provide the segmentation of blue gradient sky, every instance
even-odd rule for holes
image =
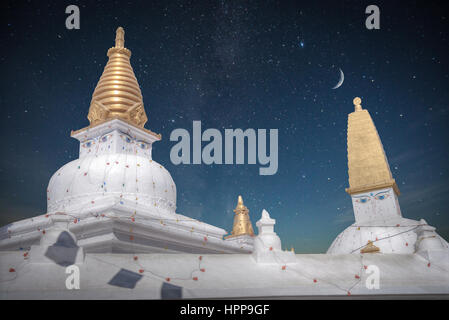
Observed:
[[[348,113],[353,111],[352,98],[360,95],[363,107],[369,110],[380,134],[394,176],[402,193],[399,199],[404,217],[414,219],[425,218],[444,238],[449,239],[449,189],[448,142],[449,95],[448,14],[440,8],[444,2],[376,2],[381,11],[381,30],[370,31],[365,28],[365,1],[307,1],[287,2],[235,1],[169,2],[77,1],[81,11],[81,30],[65,29],[65,7],[73,3],[66,1],[17,1],[1,4],[1,38],[4,46],[0,60],[1,114],[0,225],[46,212],[45,191],[50,177],[58,168],[78,156],[78,142],[70,137],[70,131],[88,126],[87,114],[92,93],[107,61],[106,52],[113,45],[116,27],[123,26],[125,30],[125,44],[132,52],[131,62],[142,90],[148,121],[145,127],[162,134],[163,140],[153,145],[153,157],[170,171],[177,186],[177,212],[231,231],[237,196],[242,194],[254,225],[264,208],[277,220],[276,228],[285,248],[295,247],[296,252],[325,252],[337,234],[354,221],[350,199],[344,190],[347,185],[346,125]],[[193,120],[201,120],[203,129],[254,128],[279,128],[279,169],[275,176],[259,176],[259,165],[171,165],[169,154],[174,142],[169,141],[170,132],[178,127],[191,131]],[[339,78],[339,67],[345,72],[345,81],[339,89],[331,90]]]

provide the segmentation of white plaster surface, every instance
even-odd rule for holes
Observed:
[[[449,265],[430,263],[418,255],[376,254],[354,255],[296,254],[294,262],[289,263],[257,264],[250,254],[197,255],[193,254],[140,254],[136,262],[130,254],[86,254],[84,263],[80,264],[80,290],[68,290],[65,285],[66,275],[64,267],[53,264],[34,264],[23,257],[23,252],[0,252],[0,299],[158,299],[180,294],[182,298],[222,298],[304,296],[352,295],[411,294],[449,294]],[[122,268],[141,276],[133,289],[107,284]],[[380,289],[368,289],[365,285],[368,275],[363,267],[371,265],[377,266],[380,271]],[[10,267],[15,267],[15,272],[8,272]]]
[[[46,231],[53,228],[52,217],[60,213],[69,217],[66,229],[74,234],[78,240],[78,244],[87,252],[146,253],[164,252],[169,253],[183,252],[196,253],[248,253],[252,251],[253,241],[227,241],[222,238],[227,232],[222,229],[176,213],[176,186],[170,174],[163,166],[152,159],[152,144],[160,139],[157,136],[118,119],[114,119],[72,135],[80,141],[80,158],[63,165],[51,178],[47,190],[47,213],[33,218],[22,220],[0,228],[0,251],[25,250],[37,245]]]
[[[418,221],[402,218],[385,219],[366,221],[359,223],[354,223],[337,236],[327,251],[328,254],[359,254],[361,249],[370,241],[379,248],[381,253],[411,254],[416,252],[417,231],[422,224]],[[445,248],[449,247],[447,242],[444,239],[437,235]]]
[[[418,237],[417,233],[420,227],[428,224],[424,221],[419,221],[403,218],[401,212],[397,195],[391,187],[382,189],[351,195],[355,219],[355,223],[350,226],[337,236],[327,251],[328,254],[359,254],[361,249],[370,241],[384,253],[411,254],[417,252],[417,241]],[[448,243],[442,238],[439,235],[435,234],[445,249],[449,248]]]

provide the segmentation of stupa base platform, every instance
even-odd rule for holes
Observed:
[[[437,263],[426,259],[416,254],[353,254],[337,255],[315,254],[297,254],[295,262],[285,264],[281,261],[269,264],[258,264],[251,254],[210,254],[206,255],[188,254],[97,254],[91,253],[85,254],[84,261],[78,264],[80,280],[79,289],[67,290],[66,281],[70,275],[66,273],[66,267],[53,263],[36,263],[25,257],[23,252],[0,252],[0,299],[192,299],[205,298],[214,299],[229,298],[233,299],[266,298],[272,299],[351,298],[355,299],[366,298],[449,298],[449,260],[441,260]],[[368,283],[373,276],[372,267],[379,269],[379,287],[370,289]]]

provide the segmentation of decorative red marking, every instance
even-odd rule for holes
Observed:
[[[45,234],[46,232],[47,231],[43,230],[42,233]]]
[[[427,266],[430,267],[431,265],[431,263],[428,263]]]
[[[169,282],[170,280],[169,276],[168,278],[167,276],[166,281]]]
[[[283,267],[282,265],[282,270],[285,270],[286,268],[285,264]]]
[[[356,280],[357,279],[361,279],[360,278],[358,275],[355,275]]]
[[[139,273],[143,273],[144,271],[145,270],[141,269],[140,268]]]
[[[131,218],[131,219],[134,223],[135,219],[135,218]]]
[[[364,267],[365,271],[367,268],[367,266],[365,264]]]
[[[75,218],[73,222],[76,224],[78,221],[79,220]]]
[[[405,245],[408,246],[408,245],[407,241]]]
[[[193,280],[196,281],[198,280],[198,277],[193,277]]]
[[[205,272],[205,268],[201,268],[200,270],[201,272]]]
[[[91,201],[92,204],[96,203],[94,202],[96,201]]]
[[[29,256],[28,255],[28,252],[26,252],[22,255],[25,257]]]
[[[87,176],[87,172],[86,173],[85,171],[84,176]]]
[[[46,214],[45,217],[48,218],[49,216],[50,215]]]
[[[14,268],[10,268],[9,271],[10,272],[15,272],[15,269]]]
[[[139,259],[138,258],[137,256],[134,256],[134,259],[135,261]]]
[[[204,241],[207,241],[207,237],[204,237]]]
[[[397,224],[396,227],[399,227],[400,225],[401,224]]]
[[[315,279],[313,279],[313,282],[316,283],[318,281]]]
[[[273,249],[274,248],[270,247],[269,250],[272,251]]]
[[[134,240],[134,236],[131,235],[130,238],[130,240]]]
[[[105,164],[110,165],[110,163],[108,162]]]
[[[349,297],[351,295],[350,291],[348,291],[347,294]]]
[[[199,260],[202,260],[202,256],[199,256]]]

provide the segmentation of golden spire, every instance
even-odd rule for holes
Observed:
[[[380,248],[374,245],[372,241],[368,241],[367,245],[361,250],[361,253],[371,253],[380,252]]]
[[[244,205],[243,200],[241,194],[238,197],[238,202],[236,207],[234,211],[235,212],[233,228],[231,235],[227,236],[226,238],[234,237],[244,235],[254,236],[254,232],[252,226],[249,216],[249,212],[248,208]]]
[[[116,29],[115,47],[118,48],[124,48],[124,35],[125,33],[123,28],[122,27],[118,27],[117,31]]]
[[[356,110],[348,115],[347,149],[348,153],[348,166],[349,186],[346,190],[349,194],[353,194],[371,190],[389,187],[393,188],[397,195],[400,194],[398,186],[392,176],[383,146],[375,126],[367,109],[362,109],[360,98],[356,97],[353,101]]]
[[[124,29],[120,26],[116,31],[115,46],[109,49],[107,53],[109,59],[105,67],[102,75],[94,91],[92,98],[88,116],[91,126],[94,126],[105,121],[116,118],[122,119],[129,123],[142,128],[147,121],[147,117],[144,108],[143,100],[139,85],[132,69],[130,62],[131,51],[124,47]]]

